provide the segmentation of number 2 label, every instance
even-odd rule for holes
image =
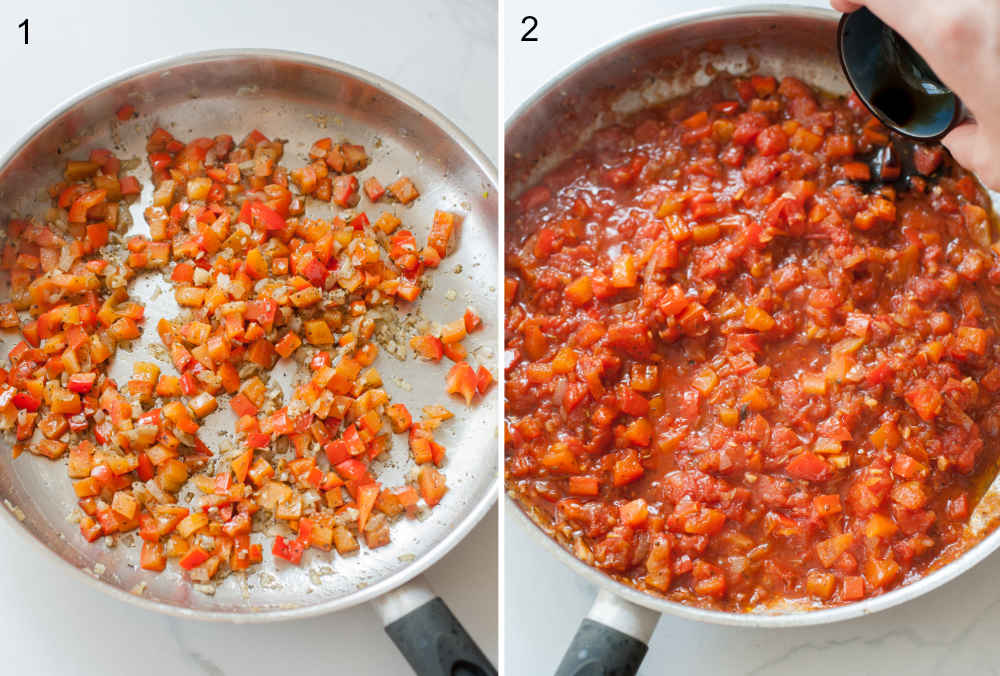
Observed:
[[[538,19],[534,16],[529,16],[524,17],[521,21],[522,25],[528,25],[526,32],[521,36],[521,41],[528,42],[537,42],[539,38],[531,36],[532,34],[538,26]]]

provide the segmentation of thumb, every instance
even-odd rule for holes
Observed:
[[[994,190],[1000,190],[1000,169],[989,150],[991,146],[985,138],[981,127],[974,122],[967,122],[950,131],[942,140],[943,145],[949,150],[956,161],[963,166],[975,172],[980,181],[988,187]]]

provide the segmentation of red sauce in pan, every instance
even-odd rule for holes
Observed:
[[[741,610],[793,598],[830,606],[877,595],[922,575],[960,539],[970,513],[996,470],[1000,380],[998,335],[1000,258],[990,247],[989,199],[975,181],[939,148],[898,142],[854,100],[823,95],[794,79],[729,79],[596,132],[585,147],[508,205],[506,264],[506,478],[509,491],[542,514],[583,560],[638,588],[697,606]]]

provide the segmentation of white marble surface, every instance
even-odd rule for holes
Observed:
[[[911,675],[997,673],[1000,662],[1000,585],[993,584],[1000,571],[1000,555],[994,555],[964,576],[909,604],[865,618],[827,626],[779,630],[742,629],[702,624],[663,616],[653,637],[641,674],[757,674],[822,676],[828,674],[906,674]],[[510,115],[524,98],[580,56],[635,27],[681,12],[744,3],[695,0],[620,0],[591,13],[555,0],[507,0],[504,5],[504,115]],[[505,515],[504,569],[505,663],[508,674],[551,674],[594,597],[595,589],[558,562],[525,533],[520,521]],[[522,17],[529,14],[539,18],[538,43],[520,43]],[[801,3],[823,6],[823,2]]]
[[[414,92],[456,122],[496,163],[497,155],[497,4],[489,0],[425,0],[419,3],[391,0],[369,3],[238,0],[175,0],[171,3],[50,1],[0,3],[0,63],[4,63],[5,105],[0,106],[0,147],[7,148],[54,106],[97,81],[144,62],[191,51],[227,47],[266,47],[303,51],[341,60],[381,75]],[[174,620],[120,603],[66,575],[63,566],[24,547],[22,539],[0,523],[0,674],[78,675],[135,673],[150,676],[205,674],[212,676],[300,673],[401,674],[412,673],[382,629],[373,611],[365,606],[305,621],[241,627]],[[497,511],[495,507],[467,539],[428,572],[428,579],[491,658],[497,660]],[[31,45],[24,47],[18,22],[29,16]]]

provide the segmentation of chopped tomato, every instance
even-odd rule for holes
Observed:
[[[504,442],[507,489],[553,533],[571,534],[573,553],[616,579],[655,595],[716,611],[751,612],[775,606],[834,606],[869,598],[924,576],[955,556],[955,538],[975,510],[968,487],[990,485],[1000,463],[992,401],[1000,390],[1000,347],[996,338],[1000,272],[987,192],[936,143],[899,142],[854,98],[837,98],[792,77],[722,74],[707,86],[659,106],[622,115],[594,129],[594,112],[560,124],[561,136],[590,138],[554,167],[537,170],[542,148],[509,178],[525,187],[510,205],[504,254]],[[444,254],[458,220],[438,212],[432,225],[429,247]],[[434,459],[430,445],[411,429],[411,451],[418,460]],[[458,345],[462,332],[448,324],[439,336]],[[475,390],[486,392],[493,377],[479,369]],[[448,391],[460,390],[458,365],[449,372]]]

